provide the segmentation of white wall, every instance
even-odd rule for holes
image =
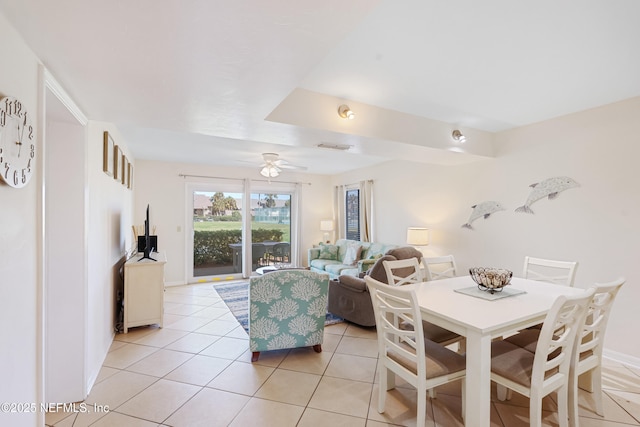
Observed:
[[[38,188],[42,169],[38,166],[28,185],[21,189],[11,188],[4,183],[0,184],[0,322],[3,326],[0,330],[0,402],[37,402],[42,389],[39,380],[40,370],[38,332],[39,313],[38,289],[39,259],[38,255],[39,233],[38,210],[40,193]],[[38,60],[1,13],[0,16],[0,93],[18,98],[34,118],[38,115]],[[0,425],[23,426],[35,425],[39,416],[37,413],[19,414],[10,414],[2,412],[0,416]],[[42,159],[41,146],[37,153],[39,165]],[[40,128],[37,137],[40,145]],[[34,124],[40,123],[34,119]]]
[[[407,226],[428,226],[431,230],[431,242],[424,252],[428,255],[454,254],[462,272],[472,266],[491,266],[508,268],[521,275],[524,255],[579,261],[575,286],[585,288],[597,281],[608,281],[622,275],[628,279],[614,306],[606,339],[607,354],[640,365],[640,341],[628,339],[628,322],[637,322],[637,303],[640,299],[640,273],[636,267],[639,251],[640,229],[637,225],[640,211],[640,170],[636,164],[640,154],[640,97],[626,101],[497,134],[497,158],[468,165],[444,167],[392,162],[334,177],[334,184],[355,182],[360,179],[374,179],[378,234],[379,241],[404,243]],[[524,203],[530,191],[529,185],[561,174],[574,178],[582,186],[561,192],[556,200],[540,200],[532,205],[533,215],[515,213],[514,209]],[[461,228],[471,213],[471,205],[488,200],[497,200],[505,206],[506,211],[496,213],[489,218],[475,221],[473,231]]]
[[[43,138],[44,108],[39,92],[44,87],[39,80],[39,61],[4,16],[0,13],[0,56],[3,60],[0,70],[0,93],[18,98],[33,116],[37,115],[36,130],[39,144],[36,170],[29,184],[17,190],[0,183],[0,320],[5,327],[0,330],[0,402],[31,403],[38,404],[43,401],[45,388],[43,367],[45,358],[42,329],[44,315],[41,309],[46,293],[43,283],[42,232],[43,158],[43,150],[56,150],[55,144],[48,148]],[[87,311],[87,352],[84,358],[86,369],[85,376],[87,391],[97,376],[113,338],[115,319],[115,288],[119,280],[118,268],[130,243],[132,192],[102,173],[102,131],[110,130],[129,158],[133,160],[117,130],[106,123],[89,123],[87,134],[87,165],[76,165],[72,162],[49,166],[48,173],[55,173],[55,168],[87,167],[88,254]],[[0,425],[23,426],[43,425],[44,413],[36,412],[0,413]],[[79,259],[83,257],[82,248],[72,240],[52,249]],[[53,208],[62,210],[66,207],[63,199]],[[71,307],[75,302],[70,298],[64,301]]]
[[[236,178],[249,178],[257,180],[265,180],[258,173],[258,168],[239,168],[162,162],[146,160],[137,160],[134,173],[135,195],[134,224],[143,224],[146,207],[150,206],[151,225],[157,227],[158,245],[161,251],[166,251],[168,260],[165,269],[165,280],[167,285],[176,285],[185,284],[187,280],[185,261],[185,229],[186,221],[192,221],[192,216],[185,218],[186,184],[197,182],[213,182],[209,178],[183,178],[178,175],[183,174]],[[273,181],[304,182],[312,185],[302,185],[302,198],[303,202],[302,223],[301,261],[306,265],[308,248],[322,240],[323,235],[319,228],[321,219],[332,217],[332,195],[328,177],[324,176],[299,174],[288,172]]]
[[[120,146],[123,152],[135,167],[134,160],[118,130],[112,124],[99,122],[89,122],[87,134],[88,138],[88,224],[88,310],[87,326],[88,352],[87,359],[89,383],[93,384],[115,335],[114,327],[116,322],[116,291],[122,284],[120,269],[125,260],[126,251],[133,245],[131,232],[132,218],[133,191],[126,188],[118,181],[103,172],[103,134],[105,130],[112,134],[115,144]]]
[[[84,126],[77,123],[54,121],[47,117],[45,138],[47,142],[45,177],[46,182],[45,201],[45,271],[44,275],[45,317],[44,333],[45,337],[45,402],[73,402],[83,400],[86,396],[87,385],[86,380],[85,351],[87,347],[86,309],[87,301],[86,285],[85,228],[85,179],[86,139]],[[57,101],[47,96],[47,105]]]

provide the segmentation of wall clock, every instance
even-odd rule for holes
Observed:
[[[0,97],[0,177],[9,185],[16,188],[24,187],[29,181],[35,169],[36,145],[35,130],[32,123],[31,115],[17,98],[8,97]]]

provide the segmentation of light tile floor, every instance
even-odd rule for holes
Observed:
[[[378,388],[376,371],[377,357],[375,330],[342,323],[326,327],[322,354],[309,349],[297,349],[262,353],[257,363],[251,363],[247,335],[209,283],[168,288],[165,293],[164,329],[156,326],[134,328],[127,334],[117,334],[94,386],[85,402],[87,411],[79,413],[49,413],[46,417],[46,426],[75,427],[227,426],[313,427],[317,426],[348,427],[415,426],[416,391],[409,386],[400,384],[388,394],[386,412],[380,415],[376,409]],[[640,369],[607,362],[604,372],[605,418],[600,417],[590,410],[593,406],[591,395],[585,391],[580,394],[580,425],[584,427],[640,426]],[[459,382],[437,388],[437,398],[428,402],[427,425],[447,427],[463,426]],[[494,388],[492,395],[491,425],[497,427],[528,426],[528,399],[514,393],[509,402],[496,401]],[[544,426],[557,426],[554,399],[545,398]]]

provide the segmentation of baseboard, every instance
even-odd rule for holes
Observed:
[[[181,281],[167,282],[165,280],[165,287],[168,287],[181,286],[185,285],[185,283]]]
[[[640,369],[640,358],[622,353],[616,352],[617,351],[607,350],[606,347],[603,351],[603,358],[605,358],[622,364],[631,366]]]

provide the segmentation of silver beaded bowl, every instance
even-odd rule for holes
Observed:
[[[478,285],[479,289],[492,293],[502,291],[502,287],[509,285],[513,274],[510,270],[495,268],[475,267],[469,269],[469,273],[472,278]]]

